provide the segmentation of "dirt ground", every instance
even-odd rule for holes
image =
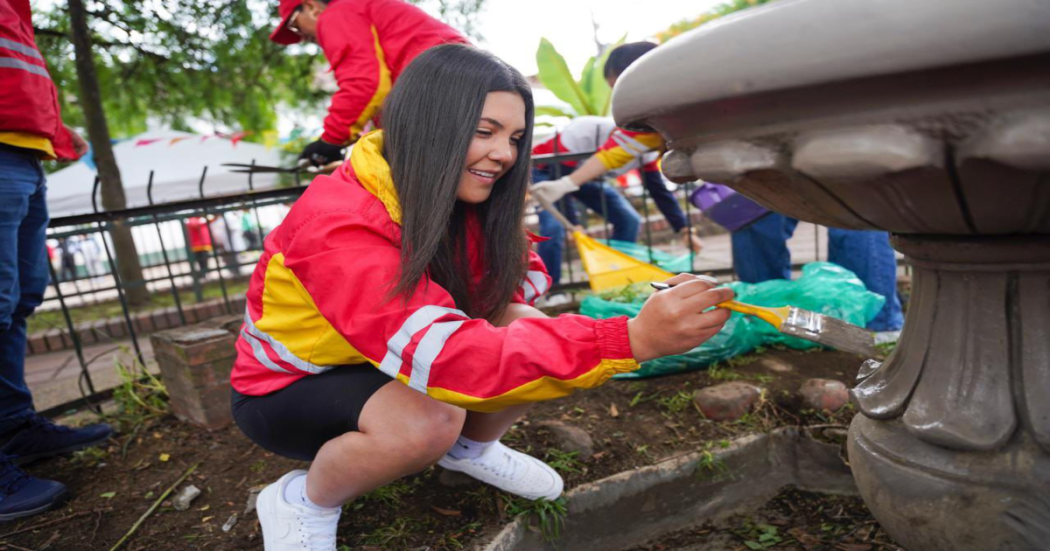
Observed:
[[[168,414],[134,424],[124,419],[124,430],[109,445],[31,465],[29,473],[66,482],[74,496],[64,507],[36,517],[0,525],[0,549],[51,549],[64,551],[110,549],[187,469],[197,468],[178,489],[192,483],[204,492],[184,511],[175,510],[168,496],[121,547],[129,550],[262,549],[256,513],[243,514],[250,489],[266,485],[293,468],[306,468],[304,463],[278,457],[255,446],[233,426],[212,433],[177,421]],[[562,472],[568,488],[742,435],[788,425],[847,426],[854,412],[850,406],[832,415],[802,409],[796,391],[804,380],[815,377],[838,379],[850,385],[861,362],[856,356],[830,351],[803,352],[774,349],[708,370],[654,379],[613,381],[600,388],[536,406],[505,437],[506,444],[546,460]],[[509,522],[522,503],[477,482],[451,488],[439,482],[440,468],[434,468],[386,486],[347,505],[339,527],[340,549],[458,549]],[[820,517],[842,506],[853,522],[840,522],[838,516],[825,522],[857,533],[877,526],[859,501],[788,492],[757,513],[751,522],[776,527],[780,540],[770,547],[790,549],[846,549],[858,551],[869,548],[805,547],[805,538],[791,531],[798,529],[819,538],[827,535]],[[721,424],[704,419],[691,400],[693,390],[728,380],[750,381],[767,389],[767,398],[756,411],[739,421]],[[593,436],[595,452],[591,457],[579,457],[556,448],[553,435],[539,424],[553,420],[581,428]],[[702,546],[701,531],[674,535],[645,549],[716,549]],[[728,548],[746,548],[745,541],[734,535]],[[227,532],[222,528],[235,513],[238,521]],[[793,506],[803,512],[793,516],[783,508]]]
[[[744,551],[766,549],[793,551],[870,551],[876,549],[900,550],[881,529],[859,497],[828,496],[788,488],[752,514],[734,516],[725,521],[667,535],[654,542],[635,548],[630,551]]]

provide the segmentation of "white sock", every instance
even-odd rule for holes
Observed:
[[[447,454],[456,459],[474,459],[480,456],[495,441],[485,442],[478,442],[465,437],[461,435]]]
[[[314,510],[325,511],[339,508],[329,508],[317,505],[310,500],[306,492],[306,485],[307,475],[303,474],[289,481],[284,490],[284,499],[288,502],[294,504],[303,505]]]

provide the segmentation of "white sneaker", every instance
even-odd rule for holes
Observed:
[[[564,483],[560,475],[553,469],[542,461],[512,449],[497,441],[487,447],[480,457],[472,459],[456,459],[446,454],[437,464],[443,468],[464,473],[474,478],[504,491],[532,500],[543,498],[550,500],[557,499],[563,491]]]
[[[257,512],[262,529],[265,551],[335,551],[337,527],[341,512],[341,508],[325,511],[287,502],[284,498],[284,490],[289,481],[299,476],[307,474],[305,470],[296,470],[286,474],[276,482],[266,487],[259,495],[257,503]]]

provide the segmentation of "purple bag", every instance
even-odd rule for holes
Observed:
[[[724,185],[704,182],[691,194],[690,201],[713,221],[731,232],[736,231],[752,223],[771,212],[764,207]]]

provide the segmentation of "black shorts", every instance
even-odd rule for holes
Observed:
[[[365,403],[381,387],[394,380],[369,364],[338,366],[322,374],[303,377],[285,388],[263,396],[248,396],[233,390],[232,409],[234,419],[244,434],[261,447],[282,456],[310,462],[325,443],[345,433],[358,430],[358,421]]]

